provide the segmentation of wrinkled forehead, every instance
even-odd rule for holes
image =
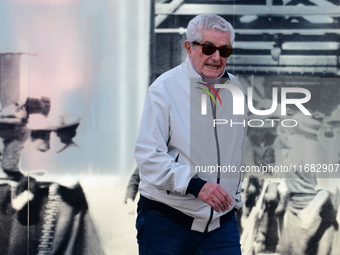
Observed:
[[[205,42],[206,42],[214,44],[214,43],[225,44],[230,45],[231,41],[231,33],[229,32],[219,30],[215,29],[203,29],[202,31],[201,29],[202,41]]]

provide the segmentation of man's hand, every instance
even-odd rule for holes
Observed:
[[[126,203],[129,216],[130,215],[134,215],[134,214],[136,210],[134,202],[131,198],[127,198]]]
[[[204,202],[208,204],[217,212],[225,211],[229,209],[229,205],[233,205],[233,202],[231,198],[227,192],[218,184],[210,183],[206,183],[202,188],[197,197],[198,198]]]

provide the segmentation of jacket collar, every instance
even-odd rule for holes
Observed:
[[[202,77],[195,71],[190,62],[189,57],[190,56],[187,56],[185,62],[182,63],[182,67],[185,73],[188,78],[198,78],[202,79]]]

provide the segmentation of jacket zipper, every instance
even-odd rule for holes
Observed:
[[[218,136],[217,131],[217,127],[215,124],[214,131],[215,138],[217,153],[217,161],[219,167],[220,165],[220,149]],[[212,207],[211,209],[210,216],[208,221],[204,233],[208,232],[208,228],[212,220],[214,211]],[[216,115],[217,107],[216,108],[217,104],[214,108],[212,104],[214,104],[213,103],[211,99],[210,100],[212,106],[212,110],[213,118],[216,119]],[[218,170],[217,180],[217,184],[220,184],[220,176],[221,172],[219,171]],[[239,187],[242,177],[241,179],[241,175],[242,176],[240,172],[240,176],[238,186]],[[238,189],[236,192],[237,195],[238,191]]]
[[[217,161],[218,167],[220,164],[220,150],[218,137],[217,130],[217,125],[215,125],[214,130],[215,139],[217,152]],[[214,211],[213,208],[211,208],[209,220],[208,221],[204,232],[206,233],[208,232],[208,228],[212,220]],[[216,104],[214,108],[213,105],[213,103],[210,97],[210,100],[212,108],[212,114],[214,119],[216,119],[216,110],[217,105]],[[217,180],[217,184],[220,184],[220,171],[218,171]]]

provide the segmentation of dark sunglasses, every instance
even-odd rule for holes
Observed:
[[[211,55],[213,54],[218,50],[221,57],[226,58],[230,56],[233,53],[234,49],[230,46],[228,47],[224,46],[220,47],[216,47],[211,45],[205,44],[201,44],[195,41],[191,44],[202,46],[202,53],[206,55]]]

